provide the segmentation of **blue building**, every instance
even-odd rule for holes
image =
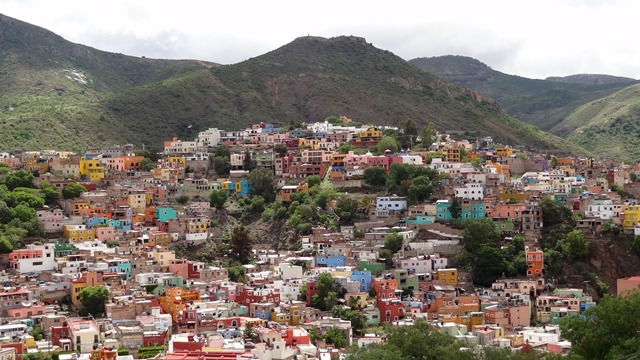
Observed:
[[[371,272],[369,271],[352,271],[351,277],[350,277],[352,281],[356,281],[360,284],[359,287],[359,291],[362,292],[367,292],[371,289],[372,285],[372,279]]]
[[[345,264],[345,256],[343,255],[339,255],[335,256],[317,256],[316,259],[316,266],[333,267],[344,266]]]
[[[307,130],[305,129],[295,129],[289,131],[289,136],[290,138],[294,138],[305,137],[307,133]]]
[[[463,220],[468,219],[485,219],[485,206],[483,201],[460,200],[461,208],[459,219]],[[450,205],[449,200],[438,200],[436,204],[436,221],[449,221],[453,220],[452,216],[449,209]]]
[[[166,222],[170,219],[176,219],[177,217],[177,213],[175,209],[171,208],[156,208],[156,219],[161,222]]]

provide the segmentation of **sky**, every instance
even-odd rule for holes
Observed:
[[[275,49],[301,36],[310,35],[328,37],[347,35],[362,36],[375,46],[392,52],[405,59],[446,55],[460,55],[471,56],[502,72],[533,78],[584,73],[605,74],[640,78],[640,47],[635,44],[637,16],[640,12],[640,2],[632,0],[516,0],[498,1],[486,0],[344,1],[325,0],[318,2],[294,1],[259,1],[237,0],[232,1],[98,0],[0,0],[0,13],[50,30],[73,42],[84,44],[102,50],[152,58],[197,59],[224,64],[236,63]]]

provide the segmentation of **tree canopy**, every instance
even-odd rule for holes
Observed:
[[[62,193],[65,199],[71,199],[79,197],[82,193],[87,191],[87,189],[82,185],[77,183],[71,182],[64,187]]]
[[[95,317],[98,317],[104,313],[105,306],[105,302],[109,299],[109,293],[107,289],[103,286],[93,286],[84,288],[79,294],[78,297],[83,306],[83,310]]]
[[[273,181],[273,174],[271,170],[264,168],[259,168],[261,169],[256,169],[250,172],[247,177],[251,184],[251,192],[252,196],[259,195],[264,198],[266,203],[271,203],[275,201],[276,190]]]
[[[253,241],[247,229],[243,225],[239,225],[234,228],[231,238],[230,243],[230,253],[231,257],[242,264],[248,264],[252,254],[252,245]]]
[[[222,189],[217,189],[219,190],[212,190],[209,197],[210,201],[210,206],[217,208],[222,208],[226,202],[228,197],[226,190]]]

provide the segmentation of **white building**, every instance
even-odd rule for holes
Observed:
[[[57,266],[54,255],[54,244],[46,244],[42,245],[27,245],[25,249],[18,249],[9,254],[10,268],[21,274],[36,272],[49,272],[57,268]]]
[[[186,141],[178,140],[177,138],[173,138],[173,141],[165,142],[164,151],[164,155],[180,155],[197,153],[199,148],[198,147],[198,141]]]
[[[429,255],[407,259],[401,260],[400,265],[401,269],[407,270],[410,274],[428,274],[438,269],[442,269],[447,267],[448,263],[447,258],[440,258],[438,253],[433,255]]]
[[[421,156],[419,155],[403,155],[405,156],[400,156],[403,164],[414,165],[423,165],[423,160]]]
[[[463,187],[459,188],[455,188],[455,197],[468,200],[484,200],[484,185],[476,183],[468,183]]]
[[[294,265],[290,263],[283,262],[279,264],[274,268],[275,274],[283,280],[287,280],[295,278],[301,278],[303,275],[303,270],[302,266]]]
[[[210,128],[206,130],[199,133],[197,142],[198,141],[202,147],[215,147],[219,144],[221,139],[220,132],[217,128]]]
[[[385,209],[391,211],[404,211],[407,207],[407,202],[404,197],[392,196],[388,196],[384,197],[376,197],[376,207],[379,211]]]

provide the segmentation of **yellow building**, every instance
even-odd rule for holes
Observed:
[[[362,309],[368,306],[369,305],[368,298],[368,293],[364,292],[355,292],[351,293],[346,293],[344,298],[347,305],[354,305],[358,308]],[[373,303],[372,301],[372,305],[374,305]]]
[[[287,324],[296,325],[300,324],[300,320],[301,308],[299,304],[294,304],[286,306],[283,304],[280,305],[283,310],[281,313],[271,312],[271,321],[282,324]]]
[[[632,228],[634,227],[636,223],[640,222],[640,205],[630,205],[626,207],[624,214],[624,217],[625,215],[623,226],[626,228]]]
[[[168,271],[168,268],[170,261],[175,260],[175,253],[165,248],[161,248],[155,247],[152,253],[152,258],[159,263],[163,270],[161,271]],[[170,240],[170,234],[166,233]],[[159,241],[156,239],[156,243]]]
[[[186,158],[184,157],[168,157],[167,159],[166,157],[166,162],[173,163],[177,163],[182,164],[185,168],[186,166]]]
[[[76,282],[72,282],[71,285],[71,291],[72,301],[74,305],[82,307],[82,304],[79,299],[79,295],[82,290],[89,286],[83,281],[80,281]]]
[[[71,241],[93,241],[95,237],[93,229],[88,229],[83,225],[65,225],[63,229],[63,236],[67,239]]]
[[[50,171],[54,173],[60,173],[63,177],[68,178],[80,178],[79,163],[63,163],[58,164],[52,164],[50,167]]]
[[[379,128],[375,127],[369,127],[368,129],[360,133],[359,136],[362,141],[378,141],[382,138],[383,134],[381,130]]]
[[[25,160],[25,170],[42,174],[49,172],[49,165],[47,161],[43,159],[36,157],[30,157]]]
[[[318,150],[320,141],[316,139],[306,139],[300,138],[299,141],[298,147],[301,148],[307,148],[313,150]]]
[[[143,213],[146,208],[147,204],[147,198],[145,192],[140,191],[140,192],[132,194],[127,195],[127,205],[131,207],[135,213]]]
[[[497,147],[499,148],[495,148],[496,154],[498,156],[508,157],[513,155],[513,149],[509,147]]]
[[[437,320],[441,320],[444,322],[453,322],[460,325],[464,325],[467,327],[468,331],[472,331],[473,326],[480,325],[484,324],[484,312],[472,312],[468,315],[444,316],[441,317]]]
[[[105,175],[105,170],[100,161],[101,160],[90,160],[83,156],[79,162],[79,170],[81,177],[90,181],[99,181],[103,179]]]
[[[437,284],[444,285],[450,285],[456,287],[458,286],[458,273],[457,269],[440,269],[436,271],[437,280]]]
[[[456,147],[450,147],[443,149],[443,153],[445,156],[445,160],[449,162],[460,162],[461,160],[460,149]]]

